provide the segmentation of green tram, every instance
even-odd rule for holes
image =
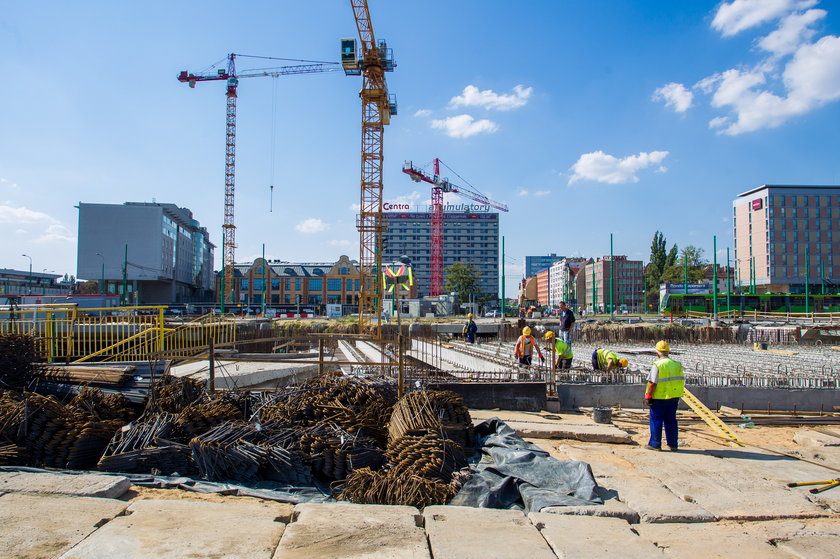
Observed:
[[[806,294],[788,294],[729,294],[729,307],[727,307],[727,294],[717,294],[717,313],[724,313],[730,310],[741,314],[754,312],[763,313],[806,313]],[[694,312],[712,314],[714,294],[667,294],[660,303],[660,313],[666,315],[683,315],[689,312]],[[807,313],[825,313],[840,312],[840,294],[809,294]]]

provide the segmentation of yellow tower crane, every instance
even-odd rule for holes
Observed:
[[[395,66],[392,53],[384,41],[376,42],[369,11],[367,0],[351,0],[361,47],[357,57],[356,39],[341,39],[341,61],[346,75],[363,75],[363,85],[360,95],[362,103],[361,188],[360,212],[356,222],[360,237],[360,262],[359,328],[363,330],[371,313],[377,315],[377,331],[381,332],[382,301],[378,278],[382,268],[382,235],[386,227],[383,222],[382,207],[382,194],[383,144],[384,126],[390,124],[390,117],[397,114],[396,98],[388,94],[384,72],[392,72]]]

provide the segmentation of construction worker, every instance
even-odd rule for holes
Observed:
[[[601,348],[597,348],[592,354],[592,366],[594,370],[611,371],[619,367],[626,368],[630,362],[625,358],[619,358],[614,352]]]
[[[531,334],[531,327],[525,326],[522,330],[522,334],[517,340],[514,353],[516,358],[518,358],[520,365],[530,366],[532,362],[532,355],[534,348],[538,352],[541,362],[544,362],[544,357],[535,339]]]
[[[681,363],[669,358],[670,347],[666,341],[660,341],[654,346],[659,359],[654,362],[649,374],[645,395],[645,405],[650,408],[649,424],[650,428],[650,439],[645,448],[657,451],[661,450],[663,424],[666,437],[666,441],[671,451],[678,451],[678,427],[676,415],[677,409],[680,399],[684,394],[684,375]]]
[[[467,319],[468,319],[463,329],[463,334],[466,339],[466,343],[474,344],[477,331],[477,326],[473,319],[473,314],[468,312]]]
[[[563,340],[555,337],[555,333],[549,330],[545,333],[544,338],[549,344],[549,345],[554,344],[553,348],[556,355],[556,360],[553,366],[557,369],[570,369],[572,361],[573,355],[571,346]]]

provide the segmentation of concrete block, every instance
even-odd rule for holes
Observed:
[[[69,474],[38,472],[2,472],[0,476],[0,490],[11,492],[20,492],[70,495],[91,497],[118,498],[130,489],[131,483],[127,478],[120,476],[89,474]]]
[[[714,454],[701,451],[673,453],[634,452],[632,456],[626,455],[640,470],[658,477],[669,490],[684,500],[696,503],[720,519],[747,520],[766,520],[782,518],[814,517],[827,515],[823,508],[808,499],[809,493],[796,492],[786,487],[786,482],[804,478],[790,476],[803,475],[812,469],[822,470],[824,476],[829,470],[761,451],[752,447],[718,451]],[[722,460],[714,456],[723,453],[730,459]]]
[[[518,559],[525,557],[532,559],[554,559],[554,555],[549,546],[538,531],[521,511],[451,506],[431,506],[425,508],[423,514],[433,558],[485,559],[490,556],[496,559]]]
[[[652,477],[635,476],[633,477],[623,477],[597,478],[598,484],[607,489],[616,491],[619,499],[639,515],[640,523],[704,523],[716,521],[715,515],[703,507],[695,503],[686,501],[681,499],[667,488],[657,479]]]
[[[283,509],[272,504],[227,502],[219,503],[193,501],[151,500],[135,501],[127,510],[128,515],[117,518],[65,553],[60,559],[110,559],[116,557],[125,559],[182,558],[270,559],[282,535],[285,525],[275,520]]]
[[[22,493],[8,493],[0,497],[0,559],[31,559],[58,556],[80,542],[104,523],[124,512],[129,503],[111,499],[57,495],[38,495]]]
[[[300,504],[295,507],[294,521],[288,525],[272,559],[341,559],[346,558],[431,559],[425,533],[422,526],[424,519],[416,508],[407,506],[363,505],[344,503],[325,503],[321,504]]]
[[[793,437],[794,442],[800,445],[805,446],[834,447],[840,446],[840,436],[835,436],[811,430],[802,430],[796,432]]]
[[[561,506],[547,507],[538,512],[562,515],[589,516],[620,518],[631,524],[637,524],[640,520],[639,514],[618,499],[618,495],[616,491],[606,489],[599,486],[594,490],[604,501],[604,505]]]
[[[832,535],[821,535],[819,536],[809,536],[795,537],[786,541],[777,541],[776,545],[779,549],[787,552],[798,559],[836,559],[840,553],[840,536]]]
[[[623,559],[643,559],[664,558],[662,551],[649,541],[638,536],[626,521],[616,518],[586,518],[575,516],[556,515],[544,513],[529,513],[528,518],[539,530],[559,559],[588,559],[598,557],[619,557]]]
[[[640,524],[635,528],[641,537],[664,549],[667,557],[683,559],[731,559],[735,556],[739,559],[791,559],[791,555],[769,543],[773,536],[767,532],[774,531],[779,537],[785,534],[785,530],[772,530],[778,526],[768,526],[767,522],[740,522],[736,523],[714,523],[698,525],[684,524]]]
[[[525,438],[554,439],[569,439],[590,442],[625,444],[633,444],[632,437],[626,432],[614,425],[608,424],[589,424],[554,422],[527,422],[506,420],[507,424],[521,436]],[[474,423],[480,423],[482,420],[474,420]]]

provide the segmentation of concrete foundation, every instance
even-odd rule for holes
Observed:
[[[708,387],[691,385],[687,387],[695,396],[709,408],[715,409],[719,406],[729,406],[737,409],[758,410],[770,409],[774,410],[829,411],[840,402],[840,390],[826,389],[798,389],[735,387]],[[643,407],[644,384],[567,384],[557,383],[557,393],[560,409],[574,409],[580,407],[607,406],[620,405],[624,407],[634,408]],[[689,409],[685,404],[681,402],[680,409]]]
[[[466,405],[471,408],[486,409],[500,409],[522,411],[538,411],[546,409],[546,384],[542,382],[461,383],[457,382],[442,382],[429,384],[428,388],[435,390],[451,390],[462,396]]]

